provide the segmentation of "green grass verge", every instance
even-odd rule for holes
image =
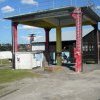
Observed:
[[[0,59],[0,66],[5,66],[3,67],[11,65],[13,63],[8,59]]]
[[[31,70],[16,70],[6,69],[2,69],[4,70],[0,70],[0,84],[3,83],[10,82],[22,79],[22,78],[33,77],[39,77],[40,75],[32,72]]]

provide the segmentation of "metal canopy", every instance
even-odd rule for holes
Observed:
[[[14,16],[5,18],[6,19],[12,20],[14,22],[18,22],[19,24],[23,24],[33,26],[45,28],[54,28],[58,26],[64,27],[75,26],[75,23],[71,15],[75,8],[76,7],[66,7],[64,8],[54,9],[42,11],[40,12],[36,12],[27,14]],[[83,13],[83,18],[82,22],[83,20],[82,24],[85,25],[91,25],[95,24],[100,21],[100,17],[89,7],[81,7],[81,9]]]

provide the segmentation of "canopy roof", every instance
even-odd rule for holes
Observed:
[[[28,25],[33,26],[45,28],[54,28],[60,25],[61,27],[65,27],[74,26],[75,24],[75,22],[71,16],[72,12],[74,11],[75,7],[63,7],[65,8],[54,9],[41,11],[39,12],[30,13],[21,15],[17,15],[15,16],[4,18],[7,19],[12,20],[14,22],[18,22],[20,24]],[[81,7],[81,8],[83,15],[83,25],[91,25],[95,24],[100,21],[100,17],[89,7]]]

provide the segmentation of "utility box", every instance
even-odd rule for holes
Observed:
[[[42,63],[41,61],[39,64],[39,61],[38,63],[34,57],[34,54],[30,52],[16,52],[15,57],[15,69],[31,69],[38,66],[42,67],[41,63]]]

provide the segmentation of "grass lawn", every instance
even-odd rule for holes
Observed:
[[[2,83],[11,82],[17,80],[19,80],[23,78],[32,77],[37,77],[41,76],[37,74],[32,72],[31,70],[15,70],[7,69],[4,69],[0,70],[0,85]]]
[[[3,67],[8,66],[12,64],[10,60],[8,59],[0,59],[0,66],[5,66]]]

